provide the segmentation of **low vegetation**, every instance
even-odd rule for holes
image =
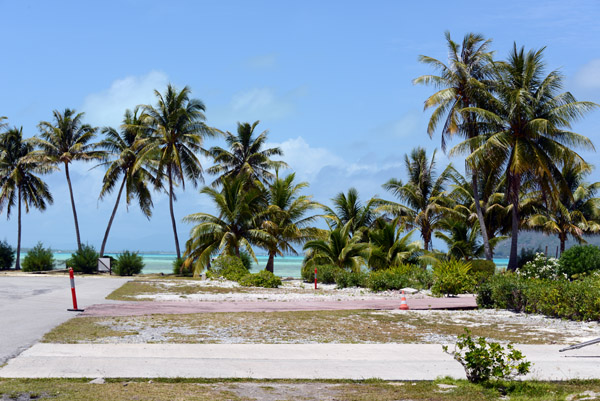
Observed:
[[[15,258],[15,253],[14,249],[10,246],[6,240],[2,240],[4,241],[0,241],[0,270],[6,270],[11,268],[14,262]]]
[[[54,269],[55,262],[51,248],[45,248],[40,241],[36,246],[28,251],[26,255],[21,264],[22,270],[26,272],[41,271],[48,271]]]
[[[67,260],[66,264],[67,268],[73,268],[74,272],[79,272],[89,274],[97,272],[99,254],[94,247],[88,244],[85,244],[79,249],[71,255],[71,258]]]
[[[144,266],[143,259],[137,252],[124,251],[124,252],[118,255],[111,270],[116,274],[122,276],[130,276],[141,273]]]

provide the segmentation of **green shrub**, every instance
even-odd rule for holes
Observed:
[[[42,243],[38,242],[36,246],[28,251],[21,264],[22,269],[26,272],[41,271],[48,271],[53,269],[55,263],[52,250],[49,248],[44,248]]]
[[[526,361],[522,353],[509,344],[505,348],[498,343],[492,342],[487,342],[483,336],[476,339],[472,338],[468,329],[465,329],[465,334],[460,335],[453,351],[448,351],[448,346],[443,346],[443,351],[451,355],[464,367],[466,374],[468,380],[473,383],[480,383],[487,382],[491,380],[508,380],[521,375],[529,373],[531,363]]]
[[[183,266],[185,259],[183,258],[176,258],[173,262],[172,264],[173,268],[173,274],[182,276],[191,277],[193,274],[193,268],[191,265],[187,268]]]
[[[143,259],[137,252],[124,251],[124,252],[118,255],[116,261],[113,266],[112,271],[116,274],[120,276],[131,276],[135,274],[139,274],[142,270],[144,266]]]
[[[222,277],[228,280],[237,281],[249,273],[248,269],[244,265],[241,259],[235,256],[227,255],[221,255],[212,262],[207,275],[210,277]]]
[[[243,250],[240,254],[239,258],[242,262],[244,266],[248,272],[251,268],[253,263],[253,260],[251,256],[248,252],[244,251]]]
[[[490,280],[478,288],[477,301],[479,306],[513,310],[519,312],[536,313],[548,316],[573,320],[600,320],[600,284],[597,277],[586,277],[579,280],[571,281],[564,279],[555,279],[551,280],[526,278],[512,273],[494,275]]]
[[[14,249],[10,246],[6,240],[0,242],[0,270],[5,270],[11,268],[15,260],[15,253]]]
[[[253,274],[248,273],[239,280],[239,284],[243,286],[250,287],[277,288],[282,284],[281,279],[270,272],[265,270],[260,271],[260,272]]]
[[[88,274],[97,272],[97,267],[99,255],[96,251],[94,247],[87,244],[81,246],[83,247],[71,255],[71,258],[66,261],[67,268],[72,267],[75,272],[80,272]]]
[[[337,285],[337,288],[362,287],[366,287],[367,283],[368,275],[362,271],[354,272],[343,270],[338,270],[335,277],[335,281]]]
[[[431,289],[434,295],[455,295],[465,293],[473,292],[477,281],[475,277],[470,273],[471,267],[471,263],[457,260],[449,260],[438,263],[433,269],[433,285]]]
[[[600,248],[592,245],[578,246],[580,245],[572,247],[563,253],[560,258],[560,272],[567,275],[568,279],[576,278],[596,270],[600,269]]]
[[[317,271],[317,282],[324,284],[332,284],[336,283],[336,279],[337,275],[343,271],[343,270],[336,266],[330,265],[316,265]],[[301,276],[305,282],[314,282],[314,274],[315,266],[309,266],[303,265],[301,269]]]
[[[408,286],[418,289],[430,289],[433,284],[433,275],[431,271],[427,270],[427,268],[414,264],[406,264],[399,266],[400,273],[406,276],[408,280]]]
[[[369,289],[376,292],[390,290],[398,290],[407,287],[409,284],[409,280],[406,274],[405,275],[399,267],[389,269],[372,271],[368,276],[367,283]]]
[[[535,258],[531,261],[525,263],[522,267],[517,270],[517,274],[524,277],[529,278],[554,279],[559,278],[560,272],[560,266],[559,261],[555,258],[548,258],[541,252],[536,254]]]
[[[496,270],[496,266],[494,262],[489,260],[481,259],[476,259],[471,261],[471,274],[476,275],[479,280],[482,281],[486,280],[490,277],[495,274]]]
[[[543,253],[542,249],[538,247],[537,249],[529,248],[521,248],[521,250],[517,258],[517,267],[520,268],[528,262],[532,261],[535,259],[535,255],[538,253]]]

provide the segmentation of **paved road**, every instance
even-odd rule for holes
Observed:
[[[1,275],[0,280],[0,365],[10,358],[15,356],[36,342],[50,329],[74,316],[75,312],[68,312],[67,308],[72,308],[69,278],[65,275],[60,277],[43,275],[29,276],[11,276]],[[108,277],[75,277],[79,308],[85,308],[93,303],[108,302],[104,298],[111,292],[125,283],[127,279]]]
[[[0,377],[136,377],[151,378],[158,377],[312,379],[354,379],[377,378],[388,380],[432,380],[441,376],[465,378],[463,367],[442,351],[441,345],[429,344],[191,344],[36,344],[0,369]],[[527,378],[543,380],[600,379],[600,346],[593,346],[571,352],[559,353],[560,345],[517,345],[533,363],[532,372]]]
[[[222,302],[206,301],[148,301],[124,302],[117,304],[96,304],[86,309],[81,316],[132,316],[156,314],[183,314],[221,312],[263,312],[345,310],[369,309],[373,310],[389,310],[398,309],[400,305],[400,300],[380,299],[378,300],[368,300],[318,301],[298,300],[281,302],[273,301],[226,301]],[[440,298],[408,299],[407,303],[412,310],[446,309],[473,309],[477,307],[475,297],[467,296],[468,297]]]

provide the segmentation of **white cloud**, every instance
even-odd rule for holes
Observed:
[[[272,88],[255,88],[250,90],[239,92],[233,95],[230,105],[231,113],[237,121],[253,121],[259,119],[279,119],[284,118],[292,114],[294,107],[288,96],[278,96]]]
[[[109,88],[101,92],[88,95],[84,100],[82,108],[86,113],[86,122],[96,126],[111,126],[115,127],[120,125],[126,108],[133,109],[136,105],[154,103],[154,89],[162,91],[169,81],[167,75],[159,71],[152,71],[144,76],[131,76],[114,81]]]
[[[582,67],[576,74],[574,80],[576,85],[581,88],[587,90],[600,89],[600,59],[596,59],[589,62]]]

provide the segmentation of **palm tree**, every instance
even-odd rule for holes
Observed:
[[[435,232],[435,237],[442,240],[448,247],[447,257],[457,259],[463,259],[468,261],[474,258],[482,256],[484,251],[483,246],[478,240],[479,234],[479,226],[470,224],[465,219],[454,216],[449,216],[439,221],[439,230]]]
[[[298,254],[292,244],[300,244],[313,236],[315,230],[308,226],[317,216],[304,217],[307,212],[320,206],[318,203],[312,201],[309,196],[299,195],[300,191],[309,185],[305,181],[294,185],[295,176],[294,172],[283,178],[276,177],[274,181],[270,186],[268,194],[269,202],[261,229],[270,234],[273,240],[265,245],[269,255],[265,270],[274,272],[274,256],[286,253]]]
[[[264,131],[255,138],[253,138],[254,131],[259,122],[257,121],[252,124],[248,123],[238,123],[237,132],[237,136],[227,131],[225,134],[225,139],[230,151],[224,149],[220,147],[212,147],[208,152],[214,159],[215,164],[206,171],[214,175],[220,174],[212,184],[215,187],[219,186],[224,178],[234,176],[241,174],[247,174],[250,178],[250,182],[257,180],[266,185],[273,181],[275,176],[270,171],[288,167],[286,163],[282,161],[274,161],[269,158],[272,156],[282,156],[283,152],[279,147],[264,149],[263,148],[267,139],[268,131]]]
[[[241,248],[245,249],[252,258],[257,261],[252,245],[262,245],[273,240],[269,234],[257,227],[261,212],[266,204],[264,191],[258,188],[247,186],[247,177],[241,176],[223,179],[221,192],[209,187],[205,187],[199,192],[210,197],[219,212],[218,217],[205,213],[198,213],[185,216],[183,221],[196,224],[191,230],[189,239],[186,243],[185,257],[187,266],[194,264],[196,273],[209,264],[211,256],[217,252],[225,253],[239,257]]]
[[[126,110],[121,128],[121,133],[110,127],[105,127],[102,131],[107,137],[101,142],[101,146],[108,150],[114,158],[101,164],[108,167],[103,180],[103,185],[99,198],[102,199],[113,191],[118,184],[121,176],[123,176],[113,210],[107,226],[100,250],[100,255],[103,255],[111,227],[116,214],[123,190],[126,189],[126,205],[130,204],[134,198],[137,198],[142,213],[149,219],[152,214],[152,199],[147,183],[153,179],[151,172],[140,163],[141,149],[138,142],[144,135],[142,122],[138,114],[139,110],[136,106],[135,111]]]
[[[350,222],[349,230],[350,236],[371,227],[375,219],[375,214],[374,209],[377,204],[378,200],[371,198],[365,205],[361,201],[358,192],[356,188],[350,188],[346,195],[342,192],[338,193],[332,200],[335,208],[323,207],[326,213],[324,217],[332,222],[334,228],[340,228]]]
[[[178,260],[181,256],[173,206],[175,198],[174,191],[174,185],[180,183],[185,191],[186,178],[194,187],[203,180],[201,163],[195,153],[202,150],[203,138],[216,135],[216,130],[205,124],[205,105],[199,100],[190,98],[191,90],[186,86],[179,92],[169,83],[164,95],[156,90],[154,92],[158,100],[156,107],[145,105],[142,119],[149,129],[149,137],[141,141],[140,145],[144,147],[141,157],[142,162],[147,158],[158,157],[157,170],[157,186],[166,175],[168,183],[169,206],[177,256]]]
[[[591,172],[591,165],[574,163],[573,159],[567,158],[562,167],[562,175],[567,185],[565,189],[559,192],[557,197],[547,199],[544,207],[537,209],[537,213],[527,220],[527,227],[550,234],[557,234],[560,241],[560,253],[564,252],[567,239],[569,235],[576,239],[579,243],[585,242],[583,235],[596,233],[600,232],[600,198],[595,196],[600,188],[600,181],[591,184],[584,182],[585,177]]]
[[[96,129],[87,124],[83,124],[82,120],[84,113],[78,113],[74,110],[70,109],[65,109],[63,114],[56,110],[53,111],[54,123],[43,121],[38,126],[41,132],[41,138],[35,138],[35,144],[39,145],[46,158],[47,162],[53,165],[64,164],[65,173],[69,189],[75,227],[78,249],[81,249],[81,240],[75,203],[69,170],[69,164],[74,161],[85,161],[102,160],[105,156],[105,151],[96,150],[98,144],[91,142],[95,136]]]
[[[18,233],[15,269],[20,269],[20,263],[22,204],[27,214],[31,206],[41,210],[46,210],[46,204],[53,204],[53,198],[46,183],[34,174],[44,174],[53,168],[47,166],[36,153],[31,141],[23,140],[22,129],[14,128],[0,134],[0,212],[6,205],[7,211],[7,218],[10,218],[12,208],[17,204]]]
[[[428,160],[425,149],[419,147],[414,149],[409,156],[405,154],[405,164],[409,177],[408,181],[404,183],[400,180],[392,179],[383,185],[385,189],[391,192],[405,204],[400,204],[386,200],[378,209],[402,218],[408,229],[417,228],[420,232],[424,242],[425,251],[430,251],[433,233],[437,226],[438,221],[442,218],[444,212],[449,209],[448,200],[444,192],[444,186],[451,176],[453,169],[450,163],[438,177],[435,176],[435,150],[430,161]]]
[[[508,269],[514,271],[517,267],[518,234],[520,221],[519,210],[519,198],[523,180],[538,182],[545,196],[556,196],[560,188],[566,188],[566,183],[559,170],[560,162],[571,156],[575,164],[580,165],[584,163],[583,159],[569,147],[574,146],[593,149],[593,145],[588,138],[570,131],[571,123],[598,105],[591,102],[578,102],[570,92],[558,93],[563,88],[563,76],[555,70],[544,76],[543,50],[525,52],[524,48],[518,49],[515,44],[507,62],[499,65],[496,69],[496,86],[493,94],[486,102],[486,108],[472,107],[467,109],[494,126],[494,130],[482,137],[468,139],[454,148],[452,153],[470,152],[467,161],[473,165],[480,165],[493,153],[497,159],[502,161],[505,167],[507,200],[512,204],[511,239],[511,248]]]
[[[436,59],[421,55],[418,60],[440,71],[440,76],[430,75],[424,75],[414,80],[414,84],[431,84],[441,89],[431,96],[425,101],[425,109],[435,107],[428,126],[428,133],[432,137],[439,123],[443,121],[441,140],[442,151],[446,151],[446,142],[456,134],[469,138],[474,138],[480,135],[482,128],[476,113],[467,110],[477,105],[482,93],[489,86],[485,82],[492,76],[491,59],[492,53],[488,50],[491,42],[478,34],[470,33],[466,34],[461,45],[452,40],[449,32],[445,32],[449,56],[448,65]],[[471,173],[472,193],[475,199],[475,210],[479,223],[482,236],[486,259],[492,260],[492,250],[490,246],[483,213],[480,206],[478,166],[465,165]]]
[[[376,223],[376,228],[371,229],[368,233],[370,247],[370,251],[368,261],[369,267],[374,270],[386,269],[392,266],[397,266],[417,256],[421,249],[421,245],[418,241],[410,242],[414,230],[402,235],[404,231],[403,227],[400,223],[399,218],[396,218],[391,221],[387,221],[383,219],[378,219]]]
[[[329,231],[326,239],[318,239],[306,242],[303,249],[309,251],[305,259],[305,263],[312,265],[330,264],[338,267],[342,269],[349,269],[353,271],[358,271],[368,256],[368,244],[361,242],[361,235],[350,236],[351,221],[342,226]]]

